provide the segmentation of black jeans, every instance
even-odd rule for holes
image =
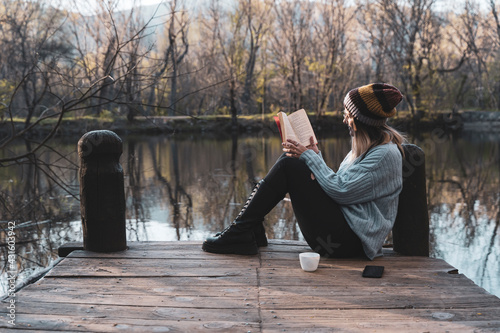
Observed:
[[[267,174],[263,180],[283,197],[289,193],[295,215],[304,238],[312,250],[326,257],[351,257],[364,255],[361,242],[349,226],[338,204],[324,192],[317,181],[311,178],[311,172],[307,165],[301,160],[289,157],[283,154]]]

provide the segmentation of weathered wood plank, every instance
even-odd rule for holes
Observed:
[[[265,247],[259,248],[260,253],[263,254],[261,253],[286,252],[293,253],[297,254],[301,252],[312,252],[311,248],[307,245],[291,244],[292,245],[284,244],[270,244],[269,246]]]
[[[172,250],[159,248],[151,251],[141,250],[132,250],[110,253],[106,253],[98,254],[100,253],[77,250],[68,255],[68,258],[93,258],[126,259],[183,259],[188,258],[198,260],[202,259],[215,260],[220,260],[231,259],[236,261],[241,260],[243,261],[248,260],[253,260],[258,261],[258,256],[221,255],[205,252],[200,249],[174,249]]]
[[[25,291],[31,295],[37,293],[44,293],[48,295],[61,293],[75,295],[92,293],[97,294],[115,294],[131,296],[136,295],[150,294],[154,295],[195,296],[207,296],[246,297],[251,295],[256,299],[258,291],[255,279],[253,283],[227,284],[218,281],[212,281],[208,284],[200,284],[198,279],[183,279],[183,280],[167,278],[158,278],[154,279],[146,278],[80,278],[76,279],[70,278],[46,278],[46,279],[30,286]]]
[[[348,270],[336,269],[319,269],[314,272],[305,272],[298,268],[289,268],[285,270],[277,268],[272,268],[268,267],[259,269],[260,286],[269,286],[293,285],[302,286],[318,286],[322,285],[343,287],[348,285],[361,286],[377,286],[381,285],[394,286],[433,285],[431,286],[441,287],[449,285],[454,286],[467,286],[481,289],[463,275],[459,274],[448,274],[447,271],[435,270],[419,270],[418,268],[410,270],[403,270],[399,272],[388,270],[381,279],[372,279],[362,278],[362,268]]]
[[[162,306],[208,308],[251,308],[257,306],[258,292],[256,285],[245,284],[238,286],[229,286],[218,283],[211,285],[209,289],[204,285],[198,285],[195,280],[190,283],[173,284],[167,279],[152,279],[120,278],[101,278],[96,280],[91,278],[69,279],[64,279],[64,283],[59,283],[59,279],[48,278],[51,282],[42,281],[29,287],[20,299],[32,302],[45,302],[48,296],[51,303],[100,304],[128,305],[133,304],[137,306]],[[94,280],[94,283],[89,283],[89,280]]]
[[[500,309],[488,313],[479,308],[473,308],[465,310],[450,309],[442,310],[391,309],[377,310],[364,309],[358,310],[276,310],[272,311],[262,310],[262,332],[281,332],[285,331],[302,332],[414,332],[497,332],[500,327],[500,321],[497,315]]]
[[[256,308],[258,304],[257,299],[249,297],[245,298],[240,298],[221,296],[215,297],[193,296],[161,296],[145,294],[141,296],[136,295],[132,298],[122,296],[118,294],[108,295],[110,294],[99,294],[89,293],[85,295],[58,294],[51,295],[51,302],[56,303],[94,304],[109,305],[131,305],[149,307],[160,306],[164,307],[195,308],[233,309],[240,308],[238,309]],[[30,295],[24,295],[22,299],[28,302],[44,302],[48,296],[43,293],[30,293]]]
[[[244,269],[249,269],[261,266],[260,265],[259,260],[237,260],[225,258],[222,256],[216,259],[199,259],[187,258],[177,259],[159,260],[147,258],[133,259],[127,258],[123,259],[117,258],[67,258],[55,267],[54,270],[65,268],[70,268],[76,265],[93,266],[118,267],[144,268],[145,269],[149,268],[162,267],[183,269],[188,268],[197,268],[202,270],[208,267],[232,267]]]
[[[313,309],[268,309],[260,311],[264,322],[269,322],[274,323],[279,322],[283,323],[290,322],[300,323],[301,322],[310,322],[312,318],[316,323],[325,323],[345,320],[346,321],[353,321],[360,320],[364,318],[379,318],[382,320],[389,320],[393,322],[401,322],[422,319],[429,319],[435,322],[447,322],[451,321],[464,322],[476,321],[481,322],[496,321],[500,320],[498,314],[500,311],[500,307],[487,309],[479,308],[457,309],[342,309],[338,310],[334,309],[323,309],[319,308]]]
[[[424,264],[432,262],[441,263],[444,265],[451,266],[444,261],[439,259],[415,256],[411,257],[407,256],[401,256],[385,250],[385,255],[382,257],[378,257],[371,261],[363,257],[346,259],[336,258],[326,258],[322,257],[319,262],[327,264],[333,263],[340,265],[349,265],[356,262],[360,264],[373,265],[378,262],[391,263],[402,263],[407,262]],[[267,251],[261,249],[260,254],[261,260],[270,262],[277,261],[275,264],[279,264],[279,261],[294,261],[298,262],[300,252],[272,251],[267,252]],[[304,252],[312,252],[311,250]]]
[[[498,306],[497,304],[486,298],[482,295],[476,295],[472,293],[462,294],[457,293],[451,297],[434,298],[432,293],[420,295],[402,295],[384,294],[382,298],[381,295],[373,294],[363,296],[359,294],[353,295],[342,295],[312,296],[296,294],[289,292],[278,296],[260,295],[260,305],[262,309],[272,309],[276,308],[291,309],[309,309],[313,308],[336,309],[382,309],[393,308],[397,309],[412,308],[438,308],[442,309],[451,308],[459,308],[480,307],[485,308]]]
[[[385,267],[384,276],[390,272],[395,273],[403,271],[422,271],[420,270],[447,272],[454,269],[453,267],[441,260],[413,261],[411,257],[406,260],[385,260],[367,261],[361,260],[341,261],[333,259],[328,259],[320,258],[318,270],[326,269],[343,270],[351,270],[362,271],[366,265],[380,265]],[[286,269],[295,268],[300,269],[300,263],[298,257],[291,259],[282,259],[278,258],[268,259],[262,259],[261,263],[262,267],[272,267],[278,269]]]
[[[255,274],[255,268],[259,265],[258,261],[252,260],[243,262],[239,262],[232,260],[218,260],[176,259],[161,261],[150,259],[136,259],[132,260],[122,259],[118,259],[88,258],[84,259],[71,257],[65,259],[47,275],[53,277],[59,276],[104,277],[120,276],[118,277],[137,276],[214,276],[243,275],[245,276]]]
[[[244,322],[258,322],[260,318],[258,309],[250,307],[240,308],[229,308],[222,310],[217,308],[177,307],[153,306],[139,306],[132,304],[127,305],[66,303],[52,302],[48,298],[42,302],[33,302],[21,299],[18,305],[18,314],[29,314],[38,315],[49,314],[56,314],[64,316],[75,316],[83,318],[112,318],[147,319],[152,320],[166,318],[174,321],[183,320],[210,321],[212,320]]]
[[[69,258],[129,258],[131,259],[136,258],[141,259],[145,258],[154,259],[170,259],[181,258],[204,259],[208,259],[217,260],[221,259],[244,260],[258,260],[258,256],[254,255],[238,255],[226,254],[222,255],[205,252],[201,249],[201,242],[190,242],[185,245],[183,241],[176,245],[173,245],[162,242],[145,243],[141,242],[140,244],[132,243],[127,250],[115,252],[105,253],[77,250],[68,255]]]
[[[143,257],[154,258],[209,258],[218,259],[222,255],[205,252],[201,249],[202,242],[198,241],[184,241],[182,242],[136,242],[130,243],[127,250],[123,251],[108,253],[101,253],[89,251],[73,251],[68,257],[74,258],[78,257],[83,258],[145,258]],[[305,243],[297,241],[269,240],[269,246],[260,248],[260,254],[285,253],[292,255],[302,252],[312,251]],[[259,259],[258,256],[227,255],[223,255],[223,257],[241,260],[247,260],[253,258]]]
[[[92,288],[96,286],[102,285],[104,281],[111,285],[122,285],[131,288],[161,288],[165,286],[177,286],[181,287],[192,286],[199,286],[209,289],[221,287],[228,287],[235,286],[239,287],[252,286],[257,286],[257,275],[247,275],[237,276],[190,276],[148,277],[106,277],[102,278],[86,277],[45,277],[32,286],[26,288],[31,288],[38,285],[44,285],[56,287],[69,287],[73,286],[76,288]]]
[[[173,321],[168,319],[162,318],[155,320],[151,320],[136,318],[119,318],[119,321],[115,318],[84,318],[73,316],[62,316],[49,314],[25,315],[22,314],[18,316],[18,321],[16,328],[56,331],[75,332],[137,332],[141,333],[148,332],[197,332],[211,330],[219,332],[228,332],[245,331],[259,329],[261,323],[211,320],[183,320]],[[4,332],[8,328],[12,328],[0,321],[0,327]]]

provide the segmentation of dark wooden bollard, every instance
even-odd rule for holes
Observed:
[[[410,144],[403,145],[405,153],[405,158],[403,161],[403,188],[399,198],[398,214],[392,231],[393,235],[393,242],[394,250],[399,253],[404,255],[421,256],[429,256],[429,221],[426,188],[425,165],[425,156],[423,151],[418,146]]]
[[[124,181],[123,170],[119,162],[119,158],[122,153],[122,140],[114,132],[106,130],[88,132],[82,136],[78,143],[78,152],[80,159],[79,179],[80,183],[80,202],[83,231],[83,246],[85,250],[100,252],[111,252],[125,250],[127,246],[126,239]]]

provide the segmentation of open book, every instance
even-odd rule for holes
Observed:
[[[279,112],[278,115],[274,117],[279,129],[282,141],[282,142],[286,142],[287,139],[291,139],[296,141],[300,143],[305,146],[310,146],[310,137],[312,136],[316,145],[318,143],[314,132],[308,117],[304,109],[299,110],[294,112],[287,116],[284,112]]]

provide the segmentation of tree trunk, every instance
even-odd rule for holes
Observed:
[[[238,128],[237,118],[236,97],[236,84],[234,76],[233,76],[230,83],[230,102],[231,118],[231,122],[232,132],[236,132]]]

